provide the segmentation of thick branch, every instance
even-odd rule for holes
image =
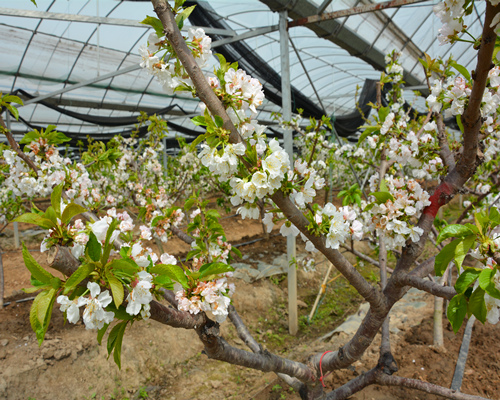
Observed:
[[[433,384],[414,379],[406,378],[392,375],[392,376],[381,374],[377,376],[377,383],[389,386],[400,386],[419,390],[428,393],[442,396],[450,399],[459,400],[488,400],[488,399],[478,396],[461,393],[457,391]]]
[[[455,161],[452,153],[450,150],[448,140],[446,133],[446,130],[442,114],[436,112],[436,120],[438,131],[438,139],[440,147],[440,156],[445,164],[449,170],[453,169],[455,166]]]
[[[69,248],[67,247],[57,245],[52,247],[48,250],[47,257],[47,262],[50,267],[62,273],[66,276],[72,275],[78,268],[81,264],[72,254]]]
[[[201,313],[194,315],[184,311],[179,311],[173,308],[164,305],[155,301],[150,302],[151,310],[151,319],[152,319],[163,324],[177,328],[192,329],[196,329],[205,324],[208,319],[204,313]]]
[[[224,120],[224,128],[231,132],[230,141],[236,143],[241,141],[239,134],[229,118],[222,104],[213,91],[204,75],[198,66],[178,29],[169,5],[163,0],[152,0],[155,10],[165,29],[165,33],[179,59],[190,76],[200,98],[207,106],[213,115],[218,115]],[[336,250],[325,248],[324,239],[309,235],[307,229],[308,221],[303,215],[282,192],[278,191],[272,198],[288,219],[311,240],[314,245],[327,257],[365,299],[375,308],[380,307],[382,302],[382,297],[378,291],[370,285],[348,261]]]
[[[462,116],[462,121],[464,128],[464,144],[463,151],[457,164],[460,175],[469,177],[474,173],[477,166],[478,142],[478,137],[482,123],[480,108],[489,72],[491,68],[492,55],[495,47],[496,39],[495,27],[490,27],[491,23],[493,19],[500,9],[498,6],[492,6],[490,2],[487,2],[484,24],[480,47],[478,53],[478,62],[475,71],[474,83],[469,100],[469,103]]]
[[[377,368],[373,368],[373,369],[365,373],[360,375],[341,386],[331,392],[326,396],[326,400],[343,400],[348,398],[354,394],[358,392],[364,388],[375,383],[380,372]]]
[[[175,51],[178,58],[189,75],[196,89],[196,93],[202,102],[204,102],[212,114],[220,116],[224,122],[223,127],[230,132],[230,141],[234,143],[242,142],[242,140],[238,132],[228,116],[224,107],[217,97],[208,83],[201,69],[193,58],[191,53],[179,30],[170,6],[165,0],[152,0],[154,10],[163,24],[165,34]]]
[[[322,254],[324,254],[327,258],[358,292],[374,309],[385,309],[385,305],[383,298],[378,290],[367,282],[364,278],[348,260],[337,250],[325,247],[325,238],[316,236],[310,234],[307,228],[309,222],[302,213],[295,206],[288,197],[285,196],[282,191],[277,191],[271,198],[288,219],[291,222],[306,236]]]
[[[258,353],[252,353],[230,346],[219,334],[218,324],[209,321],[208,323],[197,330],[199,336],[205,347],[205,351],[209,358],[215,359],[233,364],[268,372],[283,373],[297,378],[303,381],[314,382],[316,379],[314,373],[307,365],[282,358],[272,354],[265,350]]]
[[[235,327],[237,331],[238,335],[245,343],[254,353],[260,353],[263,349],[259,344],[253,337],[241,319],[239,315],[233,305],[230,305],[228,309],[229,311],[229,317],[231,321]],[[307,394],[307,386],[296,378],[290,376],[282,373],[277,373],[278,377],[284,380],[288,385],[292,387],[298,392]]]
[[[433,295],[444,298],[450,300],[457,294],[456,290],[452,287],[447,286],[443,286],[436,282],[424,279],[414,275],[408,275],[401,278],[400,283],[406,285],[411,286],[423,291],[427,292]]]

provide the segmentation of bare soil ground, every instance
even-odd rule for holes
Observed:
[[[30,301],[15,303],[24,293],[19,289],[29,286],[29,274],[23,263],[20,250],[14,249],[11,230],[7,229],[0,237],[5,277],[5,301],[12,303],[0,311],[0,399],[169,399],[183,400],[238,399],[299,399],[298,395],[274,375],[210,360],[202,352],[202,346],[193,331],[166,327],[153,321],[134,324],[125,334],[121,370],[107,356],[106,346],[96,344],[96,332],[86,330],[81,322],[75,326],[64,323],[63,314],[55,307],[46,341],[39,348],[29,323]],[[250,284],[237,280],[234,304],[256,339],[270,350],[303,362],[310,353],[336,349],[349,338],[344,334],[337,335],[329,342],[317,342],[317,338],[332,330],[358,309],[361,300],[341,277],[331,283],[313,322],[307,325],[306,320],[327,267],[326,263],[319,263],[314,272],[299,271],[300,331],[296,337],[287,334],[287,276],[279,275]],[[424,295],[425,307],[402,313],[395,318],[400,322],[392,337],[394,354],[400,369],[398,375],[450,386],[463,331],[454,335],[446,321],[445,326],[445,352],[432,350],[432,297]],[[496,326],[475,324],[462,392],[500,399],[500,330]],[[326,378],[327,392],[375,366],[378,356],[378,344],[376,340],[364,357],[353,366],[353,370],[336,371]],[[280,236],[239,247],[249,260],[261,260],[269,262],[286,251],[286,241]],[[438,397],[406,389],[370,387],[352,397],[357,400],[438,399]],[[262,232],[259,222],[227,218],[222,221],[231,243],[246,242],[260,236]],[[226,339],[235,346],[245,348],[229,321],[220,327]],[[44,266],[45,256],[37,251],[41,237],[23,236],[33,255]],[[187,246],[173,238],[165,247],[170,253],[181,254],[187,252]],[[376,270],[359,266],[366,279],[376,281]],[[21,231],[32,230],[32,226],[21,224]]]

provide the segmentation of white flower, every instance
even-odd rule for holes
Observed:
[[[94,282],[88,282],[87,287],[90,291],[90,298],[86,298],[80,297],[78,305],[86,305],[83,315],[83,320],[87,329],[101,329],[106,323],[108,324],[112,322],[114,318],[114,313],[105,311],[104,308],[112,302],[112,298],[107,290],[102,293],[98,284]]]
[[[150,290],[152,287],[152,275],[143,270],[138,273],[138,280],[133,289],[129,294],[126,300],[128,301],[126,312],[131,315],[137,315],[141,311],[142,305],[148,305],[153,300],[153,296]]]
[[[263,220],[262,218],[262,222],[266,227],[267,234],[268,233],[270,233],[274,227],[273,217],[273,213],[265,213]]]
[[[174,265],[177,264],[177,261],[175,257],[167,253],[163,253],[160,257],[160,260],[162,264],[170,265]]]
[[[298,228],[295,227],[295,225],[288,221],[287,221],[281,226],[280,231],[280,233],[284,236],[288,236],[290,235],[297,236],[299,233],[300,232]]]
[[[67,320],[71,323],[75,324],[80,319],[79,307],[83,304],[79,304],[79,299],[70,300],[67,296],[63,295],[59,295],[57,299],[57,303],[61,304],[60,311],[62,312],[66,312]]]

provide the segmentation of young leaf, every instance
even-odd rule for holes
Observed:
[[[129,321],[123,321],[114,326],[109,335],[107,345],[108,357],[114,349],[114,359],[119,368],[121,369],[121,350],[124,332],[127,325]]]
[[[461,73],[464,78],[470,83],[471,83],[471,76],[468,70],[463,66],[457,63],[456,61],[452,60],[449,63],[450,66],[454,68],[460,73]]]
[[[382,191],[378,192],[374,192],[369,194],[372,195],[376,198],[376,203],[379,204],[383,204],[388,200],[394,201],[394,198],[391,193],[385,191]]]
[[[483,323],[485,323],[486,319],[487,311],[484,296],[485,291],[482,288],[478,287],[472,294],[469,300],[468,306],[468,310],[469,314],[473,314],[477,319]]]
[[[113,297],[114,302],[116,307],[118,308],[123,302],[124,298],[124,289],[122,284],[113,274],[108,271],[106,273],[106,277],[110,286]]]
[[[436,276],[442,276],[444,272],[455,255],[455,250],[457,246],[460,242],[460,239],[456,239],[445,246],[435,258],[435,272]]]
[[[179,266],[170,264],[169,265],[163,264],[158,264],[149,269],[149,273],[154,273],[160,275],[167,275],[170,279],[179,283],[185,288],[188,288],[187,279],[185,275],[183,270]]]
[[[97,339],[99,345],[101,345],[102,341],[102,339],[106,331],[109,326],[108,322],[107,324],[106,322],[102,328],[98,330]]]
[[[481,272],[482,271],[474,268],[466,268],[458,278],[454,286],[458,294],[459,293],[464,293],[469,286],[477,279]]]
[[[158,37],[160,37],[164,36],[163,30],[164,30],[163,26],[161,22],[158,18],[148,16],[140,23],[143,24],[153,27]]]
[[[54,277],[53,275],[41,267],[29,252],[24,243],[22,245],[22,255],[26,266],[34,278],[39,281],[45,284],[49,285]]]
[[[227,264],[219,262],[213,262],[215,263],[211,263],[203,265],[199,270],[200,275],[199,278],[201,279],[210,275],[216,275],[227,272],[232,271],[234,271],[234,268]]]
[[[479,285],[483,290],[487,290],[486,289],[490,284],[492,280],[493,275],[494,277],[495,270],[487,268],[486,268],[481,271],[481,272],[478,279]]]
[[[458,268],[462,267],[463,260],[464,260],[468,252],[475,242],[476,236],[477,235],[470,235],[466,237],[461,241],[460,241],[455,250],[455,262]]]
[[[45,229],[50,229],[54,227],[54,223],[50,220],[39,215],[34,213],[26,213],[13,220],[16,222],[21,222],[33,224]]]
[[[466,226],[458,224],[451,224],[453,225],[448,225],[443,228],[439,234],[437,238],[437,244],[441,243],[444,240],[451,237],[462,238],[473,234],[473,232]]]
[[[54,226],[57,226],[58,222],[58,215],[56,215],[56,213],[53,207],[51,206],[49,206],[45,212],[44,216],[53,223]]]
[[[64,289],[63,293],[66,294],[72,290],[81,282],[88,277],[95,267],[93,263],[86,263],[82,265],[69,277],[64,285]]]
[[[72,218],[79,214],[86,212],[87,210],[86,208],[80,205],[74,203],[70,203],[70,204],[66,206],[62,214],[61,220],[62,224],[66,225],[70,222]]]
[[[452,298],[449,304],[447,312],[447,316],[450,322],[455,333],[457,333],[461,326],[467,312],[467,301],[463,294],[458,294]]]
[[[109,267],[111,271],[112,269],[114,275],[121,274],[130,276],[134,276],[139,270],[138,265],[131,259],[127,258],[125,259],[118,259],[111,261]]]
[[[60,212],[61,206],[61,200],[63,187],[63,183],[61,183],[54,188],[52,193],[51,196],[51,203],[54,210],[57,216],[60,217],[61,215],[61,210]]]
[[[93,232],[89,232],[89,239],[86,246],[86,251],[88,255],[92,260],[96,262],[100,260],[101,254],[101,245]]]

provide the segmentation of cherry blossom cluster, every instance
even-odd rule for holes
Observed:
[[[430,204],[428,192],[424,190],[416,180],[404,178],[396,178],[390,175],[385,175],[384,180],[391,197],[378,205],[372,196],[373,206],[368,212],[370,219],[365,227],[366,232],[373,232],[377,230],[384,233],[384,239],[388,248],[392,250],[404,245],[409,238],[414,242],[418,241],[423,233],[422,229],[415,225],[424,208]],[[379,192],[380,182],[378,172],[370,177],[370,190],[373,192]]]
[[[452,42],[457,39],[458,34],[464,31],[465,28],[464,23],[464,19],[465,9],[464,11],[465,0],[446,0],[435,5],[433,10],[436,15],[444,25],[439,29],[438,39],[441,45]]]
[[[156,77],[161,85],[164,91],[170,95],[179,89],[193,87],[192,82],[181,63],[172,57],[172,53],[168,52],[167,58],[167,44],[165,40],[158,37],[156,33],[151,33],[148,38],[148,45],[143,45],[138,49],[142,59],[140,66],[148,71],[148,73]],[[206,35],[203,29],[199,28],[195,29],[191,28],[188,31],[188,36],[187,40],[191,47],[193,56],[200,67],[204,67],[209,59],[212,53],[210,49],[211,45],[211,38]],[[164,55],[159,54],[165,51]]]
[[[182,311],[186,311],[192,314],[197,314],[201,311],[207,312],[211,312],[215,318],[217,322],[222,323],[227,318],[228,310],[235,287],[232,283],[228,284],[225,276],[217,280],[206,282],[199,282],[195,288],[187,291],[178,284],[174,286],[175,297],[178,302],[178,309]],[[228,273],[229,277],[232,274]]]

